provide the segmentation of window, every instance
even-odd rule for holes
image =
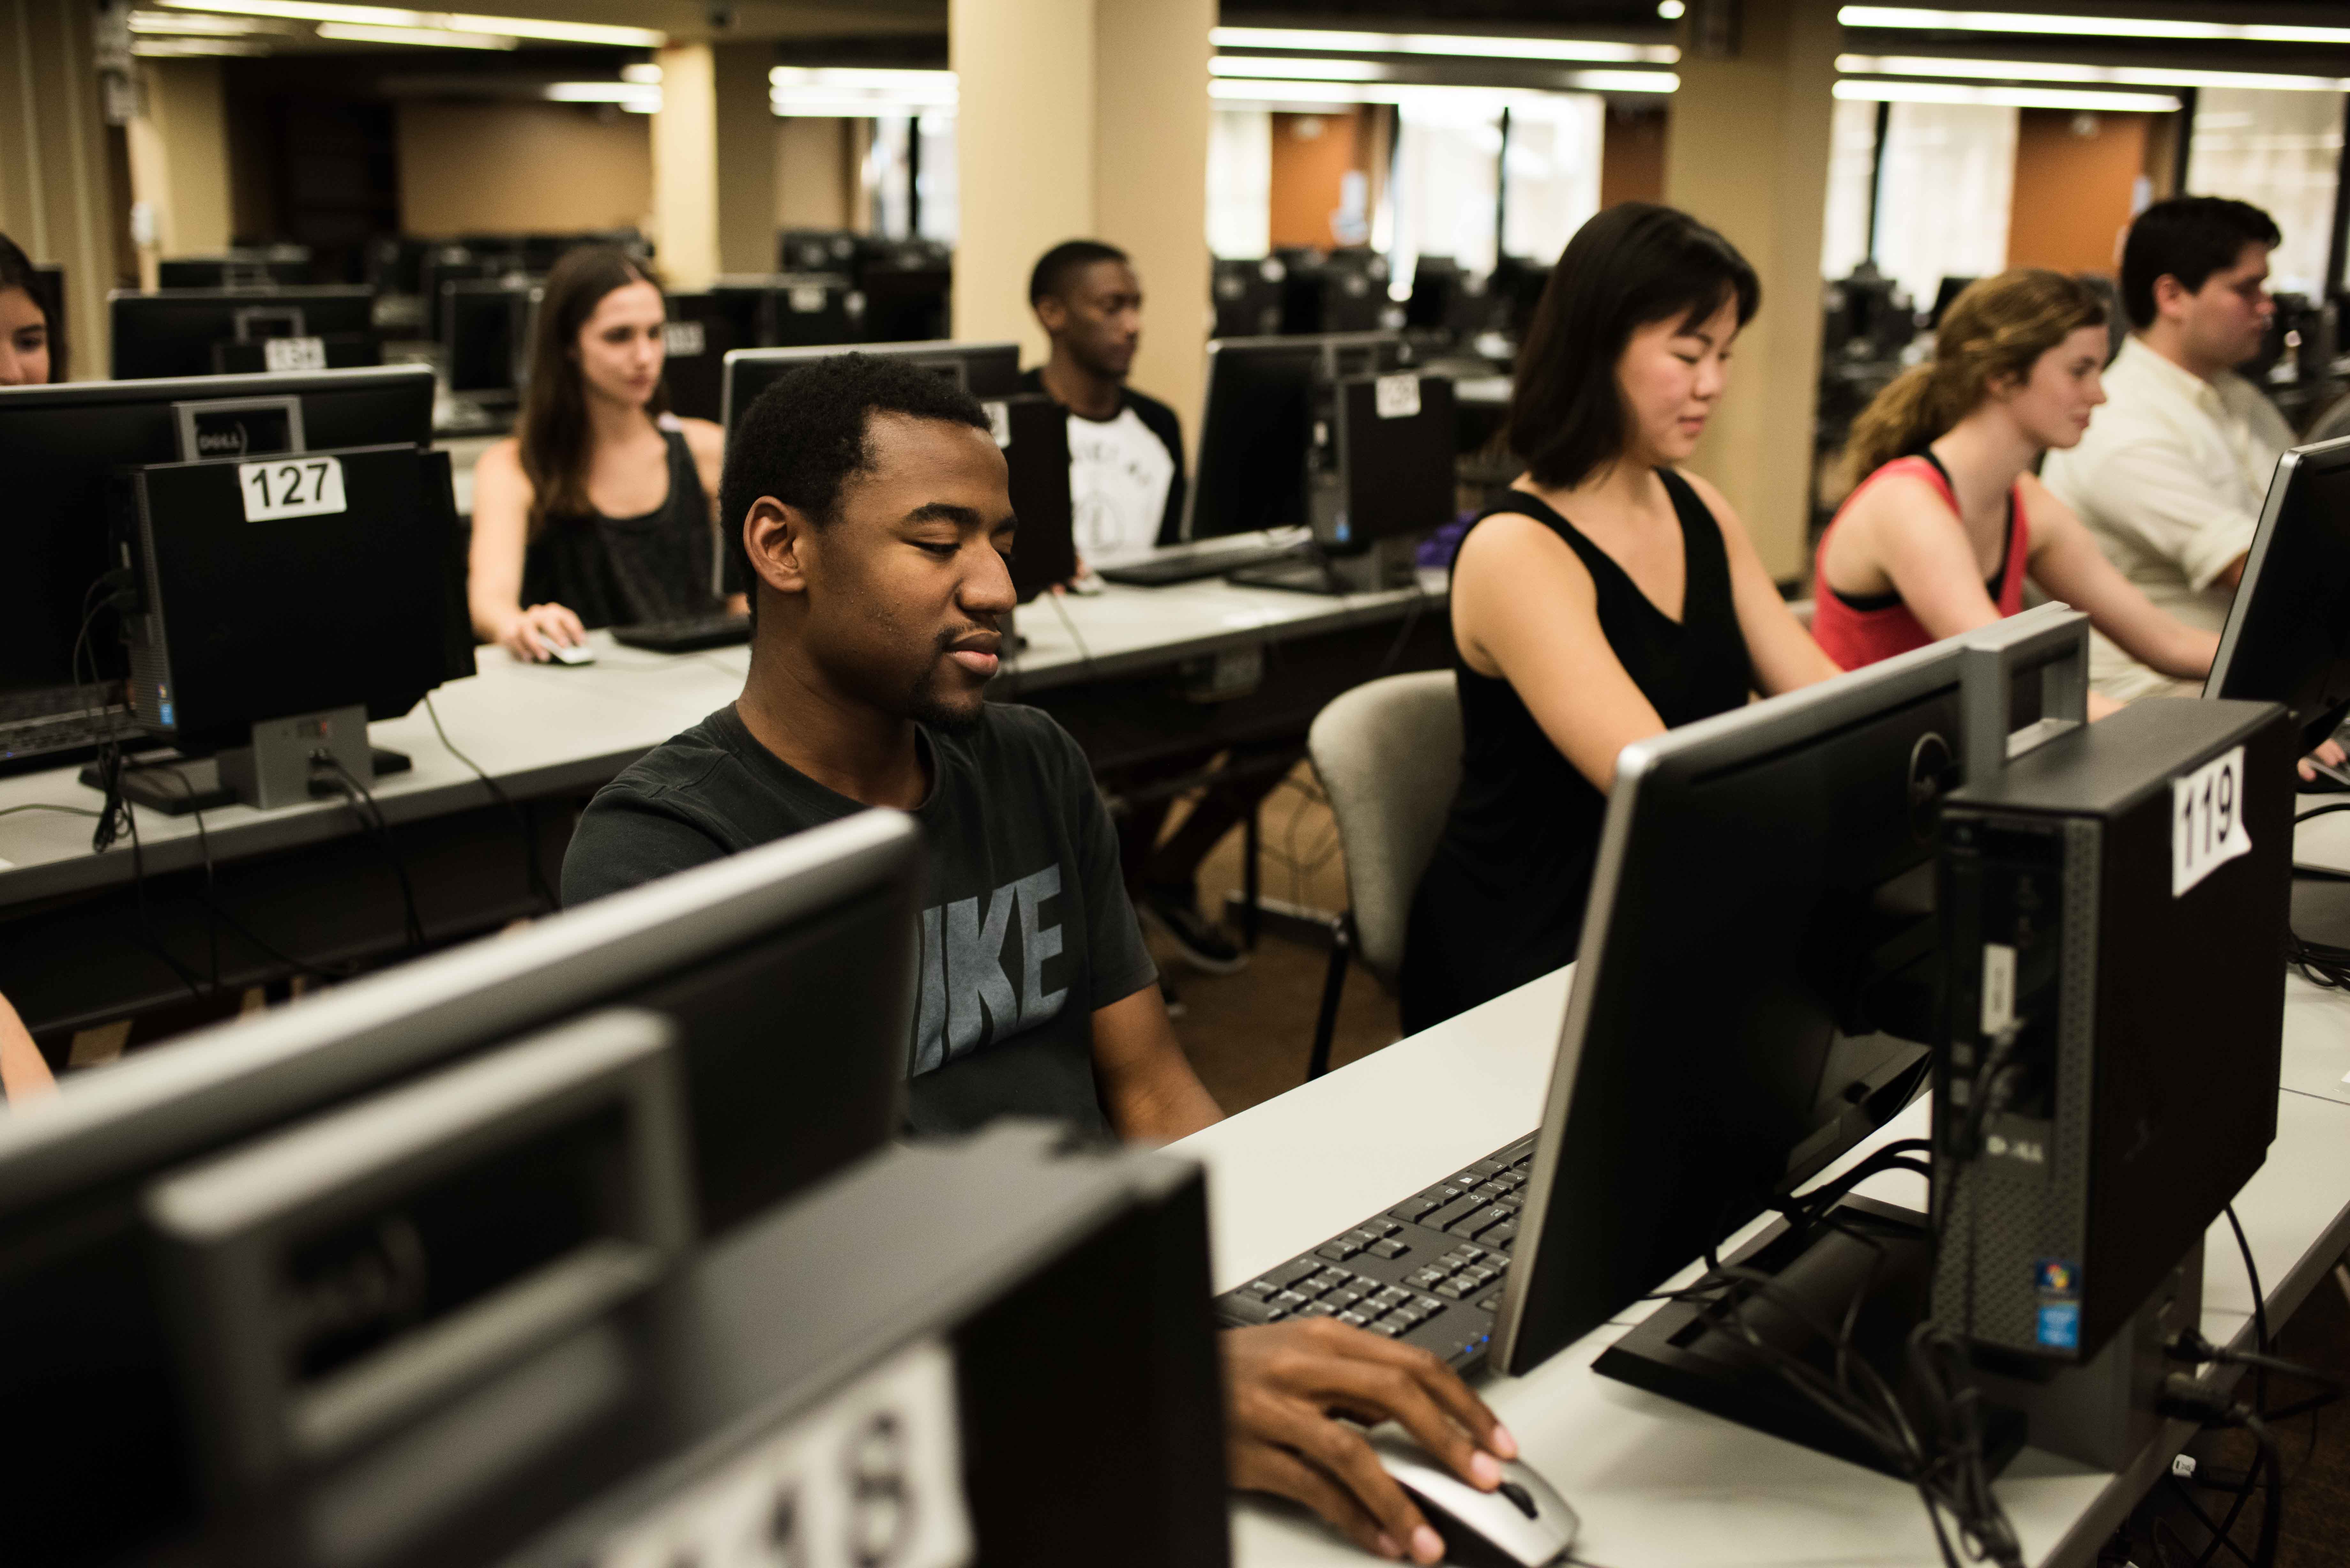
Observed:
[[[2268,211],[2283,236],[2271,258],[2271,289],[2322,298],[2326,293],[2324,275],[2331,238],[2343,138],[2345,95],[2329,92],[2205,88],[2198,94],[2186,173],[2189,193],[2233,197]]]

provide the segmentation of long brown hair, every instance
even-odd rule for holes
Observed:
[[[565,253],[550,270],[537,307],[527,358],[527,377],[518,427],[519,458],[533,490],[527,536],[536,538],[549,518],[582,515],[590,509],[586,486],[590,439],[586,390],[576,351],[579,333],[604,297],[615,290],[639,283],[660,286],[649,272],[617,248],[584,245]],[[657,384],[646,411],[656,416],[669,410],[666,379]]]
[[[2106,324],[2106,306],[2086,284],[2050,269],[2017,268],[1970,285],[1946,310],[1937,333],[1935,358],[1906,371],[1880,391],[1855,421],[1843,457],[1843,473],[1847,485],[1855,485],[1887,462],[1918,451],[1948,431],[1982,401],[1993,381],[2005,378],[2026,379],[2039,358],[2080,328]]]

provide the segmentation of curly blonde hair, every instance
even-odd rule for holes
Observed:
[[[2037,358],[2078,329],[2106,324],[2107,309],[2095,291],[2074,277],[2048,269],[2017,268],[1970,285],[1946,310],[1937,334],[1935,358],[1906,371],[1878,393],[1854,423],[1843,457],[1842,471],[1846,486],[1856,485],[1884,463],[1916,451],[1945,433],[1981,403],[1994,380],[2028,378]]]

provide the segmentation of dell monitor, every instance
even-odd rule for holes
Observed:
[[[149,294],[117,290],[109,296],[113,376],[119,379],[180,377],[265,370],[305,370],[350,368],[380,360],[373,321],[375,295],[371,289],[355,286],[276,287],[264,291],[224,289],[170,290]]]
[[[663,330],[665,355],[663,379],[669,392],[671,410],[681,416],[717,421],[723,412],[723,374],[724,356],[745,344],[740,315],[727,296],[714,292],[671,294],[666,297],[667,318]]]
[[[730,432],[742,414],[768,386],[800,366],[847,353],[907,359],[956,382],[976,399],[1006,399],[1020,392],[1017,344],[917,341],[819,346],[734,351],[725,358],[724,421]]]
[[[315,374],[69,383],[0,389],[0,472],[9,475],[9,569],[0,583],[0,763],[81,749],[133,732],[122,683],[129,668],[114,616],[91,610],[101,575],[121,564],[109,547],[109,483],[115,469],[125,465],[430,441],[433,378],[424,366],[404,366]]]
[[[525,379],[530,329],[542,287],[536,282],[512,276],[494,280],[464,280],[442,283],[434,332],[445,356],[449,389],[481,402],[517,400]]]
[[[224,255],[164,258],[159,262],[158,285],[161,289],[261,290],[307,284],[311,274],[311,256],[307,247],[290,245],[241,249]]]
[[[1195,480],[1187,492],[1181,537],[1191,540],[1304,525],[1308,522],[1306,456],[1312,443],[1317,389],[1348,375],[1398,369],[1404,358],[1403,345],[1393,334],[1366,333],[1222,339],[1208,344],[1206,388]]]
[[[1939,801],[1968,766],[1964,674],[1971,644],[2038,638],[2077,652],[2085,621],[2058,605],[1630,745],[1619,756],[1514,1256],[1494,1333],[1496,1366],[1522,1373],[1609,1320],[1802,1185],[1891,1117],[1926,1082],[1939,981],[1933,884]],[[1691,1306],[1660,1311],[1604,1355],[1597,1369],[1831,1452],[1870,1462],[1842,1429],[1785,1388]],[[1888,1324],[1896,1379],[1907,1334],[1925,1310],[1924,1217],[1908,1214],[1878,1241],[1885,1251],[1908,1247],[1908,1268],[1887,1267],[1860,1338]],[[1835,1323],[1866,1281],[1798,1260],[1780,1272],[1782,1295],[1816,1286]],[[1780,1316],[1793,1354],[1829,1353]],[[2065,691],[2053,688],[2029,711],[2061,711]],[[2044,679],[2059,665],[2054,654],[2020,667]]]
[[[16,1486],[11,1551],[28,1562],[111,1562],[189,1522],[199,1505],[175,1388],[168,1314],[151,1276],[140,1198],[157,1179],[313,1114],[599,1010],[627,1004],[665,1016],[679,1029],[693,1203],[702,1239],[717,1238],[877,1148],[899,1128],[910,1038],[922,861],[918,828],[904,815],[873,811],[571,910],[506,936],[465,945],[68,1079],[41,1114],[0,1117],[0,1331],[19,1352],[0,1362],[0,1464]]]
[[[2273,701],[2288,707],[2306,752],[2330,737],[2350,711],[2350,437],[2288,451],[2279,461],[2203,693],[2208,697]]]

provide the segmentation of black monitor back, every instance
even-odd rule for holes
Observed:
[[[71,656],[92,584],[116,563],[109,550],[109,483],[114,470],[122,465],[176,462],[182,456],[175,405],[292,397],[300,408],[307,446],[338,447],[430,441],[433,382],[428,369],[408,366],[377,369],[265,376],[95,382],[0,389],[0,472],[8,474],[9,568],[0,582],[0,721],[13,710],[52,711],[73,704]],[[94,627],[84,659],[95,659],[100,680],[119,683],[127,670],[120,637],[109,617]],[[239,429],[234,417],[223,421],[227,434]]]
[[[875,342],[903,342],[947,339],[951,331],[950,307],[952,282],[951,265],[868,265],[859,275],[859,289],[865,297],[864,331]]]
[[[2350,437],[2288,451],[2276,469],[2205,691],[2207,696],[2282,702],[2290,711],[2307,749],[2328,738],[2350,711]]]
[[[290,337],[373,337],[374,290],[355,286],[274,287],[266,290],[193,289],[142,294],[119,290],[109,296],[113,375],[118,379],[195,376],[216,373],[215,347]]]
[[[297,246],[246,254],[203,257],[163,258],[158,265],[158,286],[164,289],[261,289],[309,283],[312,265],[307,252]]]
[[[476,397],[517,396],[525,378],[529,330],[541,287],[535,282],[515,278],[448,282],[442,285],[435,334],[446,355],[450,390]]]
[[[1187,493],[1184,538],[1196,539],[1307,524],[1306,458],[1315,416],[1317,388],[1338,377],[1394,369],[1402,361],[1401,342],[1383,333],[1219,339],[1209,344],[1207,384],[1196,480]]]
[[[1284,265],[1269,257],[1261,259],[1218,258],[1211,271],[1211,291],[1214,317],[1211,337],[1218,338],[1270,336],[1281,330],[1282,279],[1286,270]]]
[[[1018,524],[1012,571],[1018,599],[1024,603],[1076,576],[1076,569],[1066,411],[1047,394],[1027,393],[986,404],[1007,463],[1010,496]]]
[[[860,256],[860,236],[848,230],[786,230],[779,232],[777,266],[783,272],[832,272],[853,275]]]
[[[663,373],[672,411],[682,416],[718,421],[723,412],[723,365],[726,353],[745,345],[738,334],[738,313],[731,307],[731,302],[710,293],[671,294],[667,298],[668,320],[664,329],[665,361]]]
[[[1600,1324],[1850,1147],[1902,1106],[1922,1080],[1932,1028],[1934,805],[1963,767],[1960,646],[1955,639],[1638,743],[1619,759],[1498,1340],[1507,1369],[1521,1373]]]
[[[775,348],[727,356],[724,422],[729,430],[761,392],[792,370],[824,358],[849,353],[906,358],[959,382],[975,398],[985,400],[1012,398],[1019,392],[1018,346],[1012,343],[969,343],[944,341],[862,343]]]
[[[637,1003],[680,1025],[695,1192],[703,1236],[719,1236],[875,1149],[899,1128],[923,863],[918,830],[897,814],[869,813],[299,1001],[260,1017],[205,1031],[68,1082],[41,1116],[0,1118],[0,1334],[30,1352],[0,1359],[0,1464],[21,1490],[10,1539],[27,1563],[103,1563],[186,1522],[197,1508],[167,1332],[138,1204],[151,1180],[219,1150],[522,1035],[612,1004]]]

